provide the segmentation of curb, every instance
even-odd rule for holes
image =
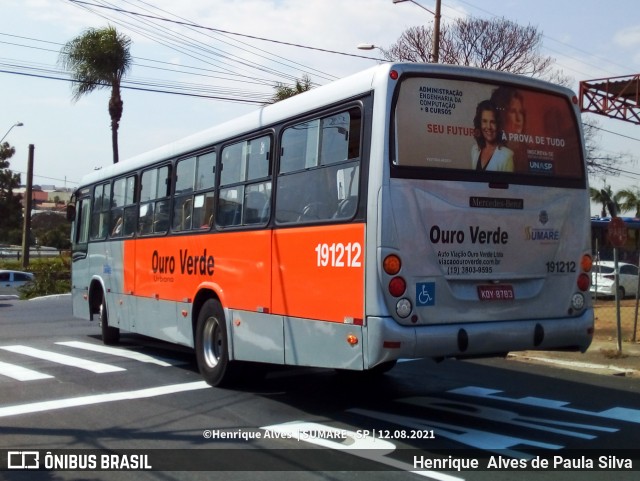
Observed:
[[[534,362],[554,365],[563,368],[587,372],[625,377],[640,377],[640,371],[630,368],[622,367],[610,364],[603,364],[588,362],[573,361],[551,357],[533,356],[526,353],[511,353],[506,357],[523,362]]]

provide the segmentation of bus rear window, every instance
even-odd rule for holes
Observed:
[[[558,95],[509,86],[447,79],[411,77],[402,81],[395,109],[395,165],[402,167],[480,171],[496,171],[537,176],[548,176],[578,179],[584,176],[580,137],[575,115],[568,99]]]

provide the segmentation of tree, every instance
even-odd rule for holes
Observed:
[[[613,175],[618,176],[620,173],[620,165],[631,158],[631,154],[613,154],[602,150],[598,144],[598,135],[600,130],[599,123],[593,120],[587,122],[583,120],[583,132],[585,145],[587,169],[589,173],[599,177],[606,178],[607,175]]]
[[[635,217],[640,217],[640,189],[636,188],[634,189],[624,189],[616,193],[614,197],[617,204],[618,204],[621,211],[635,211]]]
[[[101,88],[111,88],[111,94],[108,109],[111,120],[113,157],[113,162],[117,163],[119,159],[118,146],[118,129],[123,110],[123,102],[121,96],[121,82],[131,66],[131,59],[130,50],[131,40],[126,36],[117,32],[114,27],[110,26],[100,29],[88,29],[84,33],[65,44],[60,53],[60,64],[71,73],[73,81],[72,89],[74,102],[86,94]]]
[[[449,25],[443,25],[440,32],[439,55],[441,63],[461,65],[504,71],[543,79],[566,86],[570,85],[570,78],[564,75],[560,70],[553,68],[554,59],[539,54],[542,43],[542,33],[532,26],[522,26],[505,19],[486,20],[475,18],[459,18]],[[433,27],[418,26],[407,29],[396,43],[390,46],[388,50],[382,49],[383,55],[391,61],[430,62],[433,42]],[[604,153],[598,146],[597,139],[598,125],[593,123],[583,123],[587,160],[588,173],[602,175],[619,173],[615,166],[621,162],[623,156]]]
[[[38,238],[40,245],[52,247],[59,249],[69,249],[71,245],[70,240],[70,233],[69,224],[64,215],[54,212],[44,212],[33,215],[31,224],[32,234],[34,238]]]
[[[21,229],[23,221],[21,199],[21,195],[15,195],[12,191],[20,185],[20,174],[15,174],[9,169],[10,165],[8,159],[12,157],[15,153],[15,148],[11,146],[7,141],[0,145],[0,241],[15,243],[17,234],[21,235]]]
[[[531,25],[524,27],[506,19],[498,19],[488,20],[469,17],[456,19],[451,25],[443,24],[440,31],[439,56],[440,63],[462,65],[510,72],[516,74],[548,78],[558,73],[552,70],[553,58],[540,55],[542,35],[536,28]],[[384,56],[392,61],[430,62],[433,42],[433,27],[418,26],[407,29],[396,43],[383,52]]]
[[[592,201],[602,206],[601,217],[607,217],[607,206],[609,201],[613,201],[617,211],[619,208],[616,201],[616,196],[613,192],[611,186],[605,185],[603,189],[597,189],[590,186],[590,197]]]
[[[285,99],[307,91],[313,89],[312,81],[307,75],[303,75],[301,79],[297,79],[294,85],[290,86],[282,83],[277,83],[275,87],[275,93],[268,103],[272,104]]]

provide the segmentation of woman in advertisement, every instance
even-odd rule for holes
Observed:
[[[508,140],[507,146],[514,152],[514,167],[517,172],[528,172],[528,164],[527,151],[529,147],[526,139],[525,130],[526,114],[523,95],[520,91],[509,87],[502,87],[496,89],[493,93],[490,100],[497,106],[498,110],[501,114],[505,133]]]
[[[483,171],[496,171],[513,172],[514,168],[513,151],[506,147],[503,137],[502,119],[495,105],[490,100],[484,100],[477,105],[474,121],[474,125],[475,131],[474,135],[476,142],[472,147],[471,152],[472,168]]]

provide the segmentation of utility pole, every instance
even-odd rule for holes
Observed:
[[[33,176],[34,154],[34,145],[29,143],[28,159],[26,193],[23,228],[22,247],[22,267],[26,269],[29,265],[30,242],[31,224],[32,197],[33,193]]]
[[[441,18],[441,0],[436,0],[435,12],[425,7],[419,3],[414,0],[392,0],[393,4],[402,3],[408,1],[416,5],[426,11],[434,15],[434,29],[433,38],[432,45],[433,43],[431,58],[431,63],[438,63],[439,61],[440,28]]]
[[[433,44],[432,63],[439,63],[439,54],[440,34],[441,12],[441,0],[436,0],[436,4],[434,18],[434,33]]]

